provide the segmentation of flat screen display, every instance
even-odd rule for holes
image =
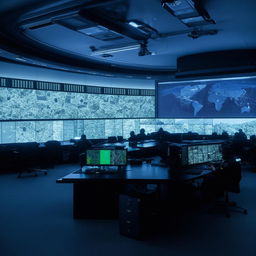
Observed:
[[[204,145],[192,145],[187,147],[188,153],[187,152],[188,158],[188,165],[200,164],[201,163],[212,162],[221,161],[222,159],[222,145],[220,144],[208,144]]]
[[[156,88],[157,92],[156,103],[156,114],[158,118],[239,118],[256,117],[256,78],[239,78],[227,80],[205,80],[199,81],[169,82],[159,83]]]
[[[123,149],[88,149],[90,150],[86,150],[86,158],[85,165],[92,166],[123,166],[127,165],[127,150]]]

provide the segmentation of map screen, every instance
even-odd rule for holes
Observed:
[[[242,79],[223,80],[205,81],[194,81],[178,83],[159,83],[157,87],[157,118],[200,118],[204,117],[215,118],[221,118],[232,117],[236,118],[251,117],[256,117],[256,78]]]
[[[118,149],[94,149],[90,150],[86,150],[86,165],[99,166],[104,165],[104,166],[108,165],[115,166],[119,166],[126,165],[127,163],[127,152],[126,150]]]
[[[220,144],[210,144],[208,145],[198,145],[188,146],[188,165],[198,164],[203,163],[222,160],[222,145]]]

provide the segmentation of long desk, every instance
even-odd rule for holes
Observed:
[[[209,168],[202,168],[200,174],[196,168],[194,175],[193,171],[188,173],[180,171],[175,172],[166,167],[152,165],[149,163],[145,163],[140,166],[132,166],[128,165],[126,169],[113,174],[88,174],[77,171],[71,173],[57,180],[56,183],[69,183],[73,184],[73,218],[109,218],[118,216],[118,200],[119,196],[124,190],[124,185],[129,184],[156,184],[159,186],[162,184],[181,183],[192,182],[198,179],[201,179],[212,172]]]

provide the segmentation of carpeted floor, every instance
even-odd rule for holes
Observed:
[[[249,215],[234,213],[230,219],[221,214],[208,214],[206,210],[200,209],[190,213],[179,216],[174,220],[171,216],[157,232],[144,241],[137,241],[119,235],[118,220],[72,220],[72,184],[56,184],[56,180],[74,170],[77,166],[69,164],[59,166],[49,171],[48,175],[42,176],[17,179],[15,174],[0,174],[0,256],[30,256],[85,255],[89,256],[114,255],[130,256],[145,255],[149,256],[153,255],[194,256],[208,255],[231,256],[256,256],[256,173],[244,169],[241,185],[241,193],[230,196],[239,204],[247,208]]]

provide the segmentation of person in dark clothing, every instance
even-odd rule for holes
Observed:
[[[227,131],[223,131],[222,134],[222,139],[229,139],[229,133],[228,135]]]
[[[233,141],[233,154],[242,157],[244,160],[245,154],[245,148],[247,141],[247,137],[245,133],[244,133],[242,129],[239,129],[239,132],[237,132],[234,134]]]
[[[91,144],[89,140],[88,141],[85,134],[82,134],[80,139],[77,143],[77,148],[79,153],[85,152],[86,150],[87,149],[91,147]]]
[[[156,139],[159,141],[163,141],[168,140],[168,138],[170,134],[169,132],[165,131],[164,130],[162,127],[156,132],[155,140]]]
[[[129,136],[128,141],[133,142],[137,141],[137,138],[134,131],[131,131],[130,134],[130,138]]]
[[[148,138],[146,134],[145,135],[145,130],[146,129],[142,128],[141,127],[140,132],[136,137],[137,137],[137,140],[144,140]]]
[[[244,133],[242,129],[239,129],[238,136],[239,134],[239,140],[244,143],[245,142],[247,141],[247,137],[245,133]]]

